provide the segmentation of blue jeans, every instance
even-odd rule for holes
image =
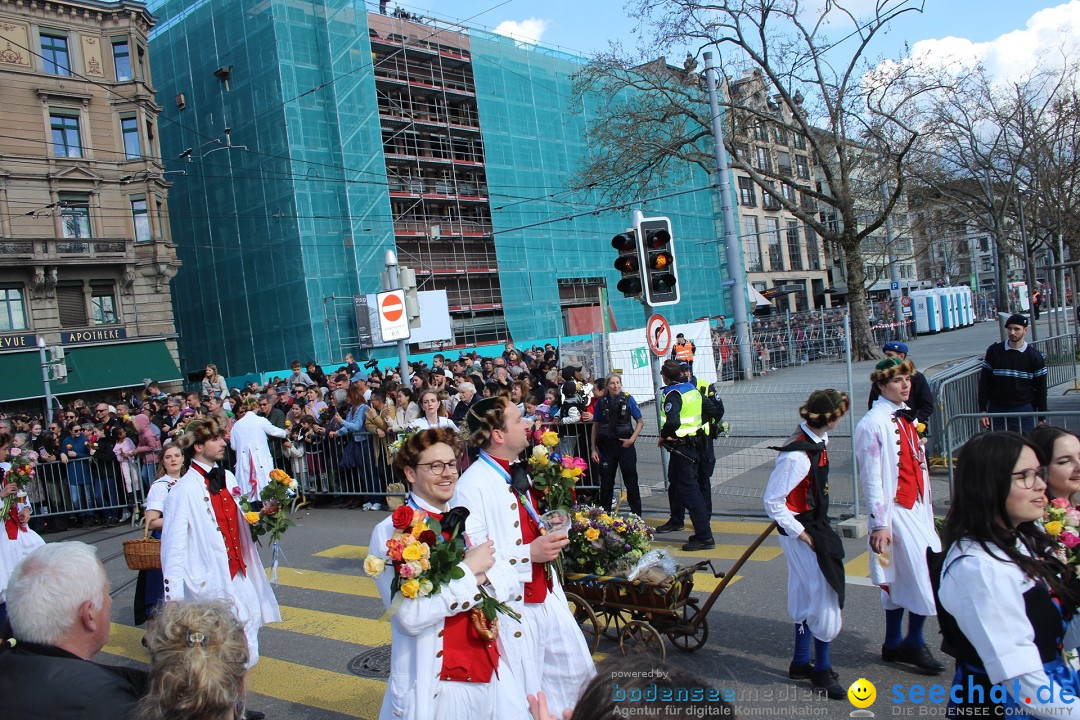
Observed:
[[[1010,431],[1026,434],[1035,427],[1036,421],[1034,417],[997,417],[991,419],[991,430],[998,431]],[[1034,412],[1034,408],[1030,403],[1018,406],[1004,406],[989,402],[987,412],[992,413],[999,413],[1014,412],[1018,413],[1029,412]]]

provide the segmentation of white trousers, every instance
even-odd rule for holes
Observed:
[[[932,521],[926,522],[926,510],[919,502],[910,511],[896,504],[891,515],[891,528],[892,538],[891,561],[895,579],[880,593],[884,610],[904,609],[923,616],[937,615],[926,557],[926,550],[930,548],[940,552],[940,541]]]
[[[815,553],[808,545],[797,538],[781,535],[779,539],[788,568],[788,613],[796,623],[806,622],[811,634],[818,640],[830,643],[839,633],[842,626],[841,610],[837,593],[828,583],[821,571]]]

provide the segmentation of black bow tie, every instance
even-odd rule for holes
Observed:
[[[212,494],[216,494],[225,488],[226,480],[224,471],[219,465],[208,471],[206,475],[209,490]]]
[[[909,421],[916,422],[916,415],[914,410],[909,408],[901,408],[896,411],[895,415],[899,417],[903,417],[909,420]]]
[[[510,471],[511,477],[510,484],[513,489],[520,494],[526,493],[530,488],[530,482],[525,463],[521,462],[510,465]]]
[[[465,527],[466,520],[469,515],[469,509],[463,506],[456,506],[444,513],[440,522],[444,532],[450,532],[452,537],[463,535]]]

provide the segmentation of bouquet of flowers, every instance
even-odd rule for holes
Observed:
[[[329,403],[326,407],[319,411],[317,420],[320,425],[327,426],[333,418],[336,411]]]
[[[399,431],[396,439],[388,443],[388,449],[389,457],[392,459],[410,437],[420,430],[417,428],[411,426]]]
[[[722,437],[725,438],[730,437],[731,429],[731,424],[727,421],[721,421],[718,427],[718,437]]]
[[[582,458],[559,454],[555,449],[559,442],[559,437],[556,432],[548,430],[540,433],[539,443],[533,449],[529,459],[529,471],[533,481],[533,487],[541,492],[541,500],[542,510],[547,511],[569,508],[576,500],[575,487],[576,483],[588,466]]]
[[[3,475],[2,484],[14,484],[19,488],[17,492],[4,498],[1,517],[8,517],[16,500],[16,496],[22,492],[24,487],[34,480],[36,473],[36,466],[38,459],[38,454],[32,450],[17,447],[11,449],[9,453],[10,469]]]
[[[1044,530],[1055,542],[1054,555],[1065,564],[1075,569],[1080,573],[1080,517],[1080,509],[1071,506],[1068,500],[1063,498],[1055,498],[1049,503],[1045,512],[1044,523]]]
[[[391,592],[395,597],[390,609],[392,615],[405,599],[416,599],[439,593],[442,587],[451,581],[465,576],[465,571],[460,567],[466,548],[463,533],[468,510],[462,507],[453,508],[443,515],[442,522],[407,504],[397,508],[392,515],[394,533],[386,543],[387,556],[392,564]],[[520,615],[491,596],[481,587],[482,600],[469,611],[475,628],[482,637],[494,639],[498,632],[497,613],[503,613],[520,620]],[[364,571],[369,577],[376,578],[387,570],[387,563],[381,556],[369,554],[364,562]]]
[[[569,571],[607,575],[627,570],[638,561],[649,548],[654,531],[638,516],[633,514],[614,516],[598,506],[582,504],[571,508],[572,523],[569,533],[570,542],[563,551]]]
[[[272,543],[279,543],[283,534],[296,523],[287,516],[286,508],[297,495],[298,482],[280,469],[275,469],[270,472],[271,481],[260,493],[262,508],[255,512],[246,498],[241,500],[241,505],[244,511],[244,518],[248,522],[252,537],[257,543],[263,535],[269,535]],[[233,488],[233,495],[239,497],[241,494],[239,488]]]

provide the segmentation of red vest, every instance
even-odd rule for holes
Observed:
[[[524,603],[541,603],[546,599],[547,593],[551,588],[551,581],[548,577],[543,563],[533,562],[531,579],[525,584]],[[508,490],[517,501],[516,503],[519,515],[519,524],[523,544],[530,543],[541,535],[540,528],[514,489],[508,484]],[[508,474],[510,463],[499,458],[492,457]],[[536,497],[536,490],[529,493],[533,509],[539,514]]]
[[[813,485],[812,472],[808,472],[806,476],[788,493],[786,500],[786,505],[795,515],[812,510],[811,500],[814,490]],[[817,467],[828,467],[828,461],[827,450],[823,449]],[[800,439],[811,440],[803,431]]]
[[[902,416],[894,416],[893,420],[896,424],[899,437],[899,468],[898,483],[895,501],[904,508],[911,509],[917,500],[922,496],[924,488],[924,478],[919,440],[916,428],[912,421]]]
[[[446,618],[443,631],[443,662],[439,674],[439,679],[447,681],[483,683],[489,682],[498,664],[499,654],[495,641],[481,637],[473,626],[471,609]],[[428,515],[440,521],[443,515],[427,511]],[[448,539],[448,533],[444,533],[444,537]]]
[[[239,509],[235,500],[231,495],[227,487],[223,487],[217,494],[210,492],[207,477],[207,471],[193,461],[191,465],[204,479],[220,533],[227,550],[231,578],[235,577],[238,572],[246,576],[246,564],[240,546],[240,524]]]

